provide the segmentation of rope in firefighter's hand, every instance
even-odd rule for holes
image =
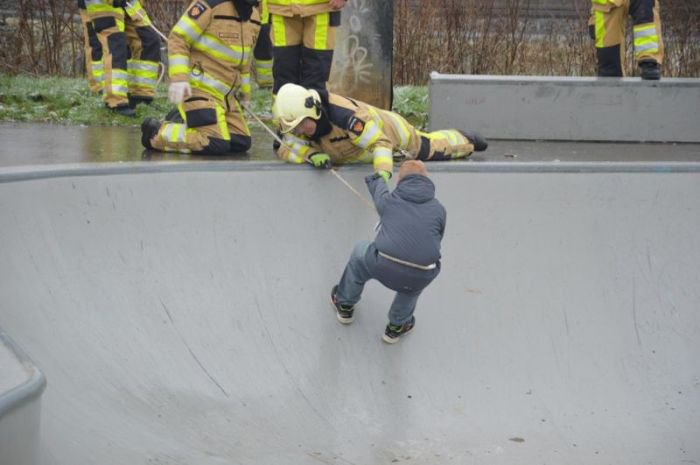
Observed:
[[[243,102],[239,100],[239,104],[279,143],[286,146],[291,150],[291,148],[265,123]],[[370,208],[374,211],[374,205],[344,179],[333,167],[330,171],[334,176]],[[305,162],[311,164],[310,160],[306,157]]]

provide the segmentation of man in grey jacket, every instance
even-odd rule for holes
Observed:
[[[427,171],[422,161],[408,160],[402,164],[399,172],[397,186],[393,192],[389,192],[385,179],[376,173],[365,178],[380,219],[379,229],[374,242],[361,241],[356,244],[338,285],[333,287],[331,297],[339,322],[350,325],[354,318],[354,306],[360,299],[365,283],[371,279],[376,279],[396,293],[388,314],[389,320],[383,339],[386,343],[396,343],[400,337],[413,329],[415,325],[414,311],[420,294],[440,272],[440,247],[446,224],[446,210],[435,197],[435,186],[427,176]]]

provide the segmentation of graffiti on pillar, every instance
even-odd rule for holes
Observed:
[[[342,12],[342,23],[337,35],[333,66],[329,86],[330,90],[339,94],[352,97],[383,108],[389,108],[391,104],[391,73],[392,23],[393,19],[391,3],[384,0],[349,0]]]

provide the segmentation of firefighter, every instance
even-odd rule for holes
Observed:
[[[89,88],[92,93],[97,94],[102,91],[103,81],[102,54],[102,48],[86,10],[85,0],[77,0],[83,32],[85,65]]]
[[[273,73],[272,75],[273,60],[272,43],[270,37],[270,30],[269,13],[267,5],[267,0],[262,0],[260,5],[261,25],[260,32],[254,48],[254,63],[255,79],[259,88],[267,88],[272,87],[273,83]]]
[[[162,123],[154,118],[146,118],[142,125],[142,144],[148,149],[219,155],[234,152],[244,152],[251,147],[251,137],[239,100],[249,100],[251,91],[250,76],[250,65],[253,49],[260,27],[256,0],[194,0],[173,28],[168,40],[169,77],[171,82],[168,93],[169,100],[177,105],[177,111],[166,118]]]
[[[449,129],[427,133],[419,131],[398,114],[377,108],[362,102],[324,91],[309,89],[293,84],[285,84],[279,91],[273,106],[273,112],[284,138],[277,152],[281,159],[294,163],[310,162],[316,168],[329,168],[335,164],[373,162],[374,171],[388,181],[392,174],[394,152],[402,152],[407,158],[425,161],[437,161],[464,158],[475,152],[487,149],[487,143],[478,133]]]
[[[270,16],[273,51],[273,95],[277,93],[282,86],[287,83],[299,84],[304,87],[319,90],[325,90],[330,74],[337,27],[340,25],[340,10],[345,6],[346,0],[267,0]]]
[[[591,17],[589,23],[589,30],[591,37],[595,42],[597,58],[597,76],[622,77],[624,73],[622,64],[625,56],[625,24],[628,13],[633,19],[633,42],[635,59],[640,69],[641,78],[647,80],[658,80],[661,76],[661,65],[663,61],[664,52],[658,0],[592,0]]]
[[[103,52],[103,100],[108,108],[125,116],[135,116],[134,106],[139,103],[150,103],[154,96],[158,73],[158,65],[160,57],[160,39],[150,27],[151,21],[139,0],[85,0],[87,12]]]

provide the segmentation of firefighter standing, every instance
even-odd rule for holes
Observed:
[[[641,78],[647,80],[658,80],[661,76],[661,69],[664,53],[658,0],[592,0],[591,17],[589,23],[590,34],[595,43],[597,58],[597,72],[598,76],[620,77],[624,75],[622,63],[625,55],[625,23],[628,14],[633,18],[633,41],[635,58],[640,68]]]
[[[171,82],[168,93],[169,100],[177,105],[177,115],[162,123],[154,118],[146,118],[142,125],[142,144],[149,149],[195,153],[223,154],[233,152],[245,152],[251,145],[250,132],[238,100],[249,100],[251,91],[250,78],[250,65],[253,48],[260,28],[258,11],[254,7],[258,0],[194,0],[171,31],[168,42],[169,75]]]
[[[85,0],[87,13],[102,49],[103,83],[103,100],[109,109],[126,116],[135,116],[134,106],[140,102],[149,103],[153,98],[158,75],[158,65],[160,57],[160,39],[150,27],[151,21],[139,0]]]
[[[287,83],[299,84],[307,88],[325,90],[330,74],[337,27],[340,25],[340,10],[345,6],[346,0],[268,0],[271,25],[271,34],[273,49],[273,75],[274,79],[273,94],[277,93],[282,86]]]
[[[102,48],[86,9],[85,0],[77,0],[83,32],[84,46],[84,54],[86,73],[90,90],[92,93],[97,94],[102,91],[103,81],[102,54]]]
[[[293,84],[286,84],[279,91],[274,104],[273,112],[283,134],[285,144],[278,149],[278,157],[293,163],[309,162],[319,168],[329,168],[334,164],[373,162],[374,170],[387,180],[391,177],[394,151],[402,151],[408,158],[426,161],[440,161],[467,157],[474,151],[481,151],[487,148],[487,142],[477,133],[449,129],[425,133],[416,129],[398,114],[377,108],[365,103],[328,92],[309,89]]]

